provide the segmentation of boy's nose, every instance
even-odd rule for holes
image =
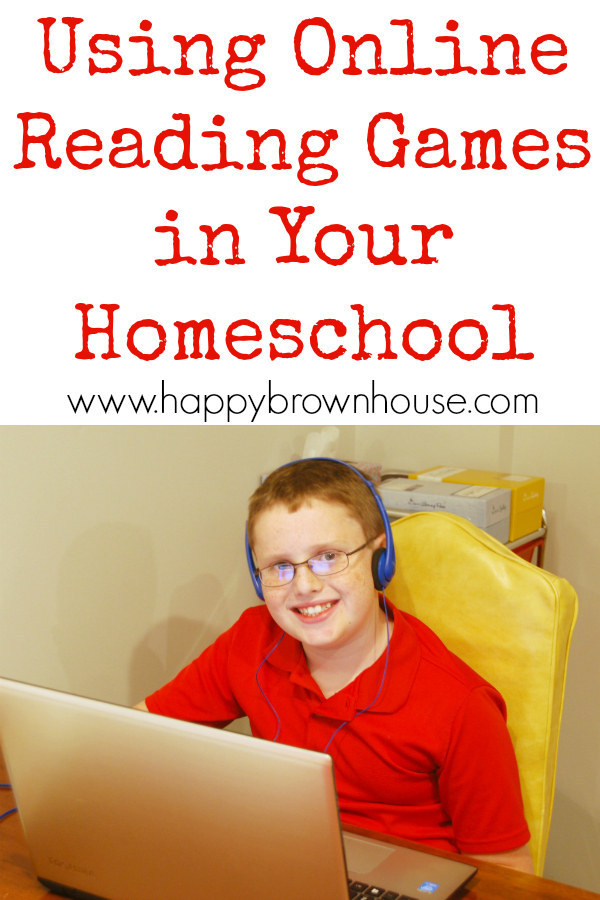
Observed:
[[[320,591],[324,584],[323,580],[313,573],[306,563],[301,565],[297,566],[293,582],[296,593],[314,593]]]

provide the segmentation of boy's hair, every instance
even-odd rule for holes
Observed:
[[[333,460],[306,459],[273,471],[250,498],[247,528],[249,541],[252,546],[254,525],[259,514],[277,504],[283,504],[289,512],[295,512],[305,503],[313,499],[342,504],[347,508],[349,516],[360,524],[368,541],[385,531],[382,517],[371,489],[356,472],[347,466]]]

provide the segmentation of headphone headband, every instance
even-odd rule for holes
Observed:
[[[370,490],[375,500],[383,521],[386,540],[386,548],[380,548],[374,552],[372,560],[372,569],[375,588],[383,591],[391,581],[394,575],[396,562],[394,545],[390,522],[382,500],[373,483],[351,464],[338,459],[326,457],[313,457],[308,460],[296,460],[285,464],[278,469],[283,469],[311,460],[333,462],[346,467],[355,473]],[[246,555],[251,578],[256,592],[260,599],[264,600],[262,584],[256,571],[249,541],[248,530],[246,525],[245,541]]]

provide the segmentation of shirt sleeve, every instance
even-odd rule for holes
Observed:
[[[472,690],[460,708],[452,724],[445,761],[438,774],[441,803],[452,821],[455,840],[461,852],[487,854],[504,852],[518,848],[529,841],[530,835],[524,815],[518,769],[514,750],[505,720],[505,707],[502,698],[491,686],[482,686]]]
[[[170,717],[219,727],[223,727],[235,719],[245,715],[232,693],[229,675],[229,656],[236,625],[224,633],[194,661],[186,667],[170,682],[146,698],[147,709],[151,712]]]

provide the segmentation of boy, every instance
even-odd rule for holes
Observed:
[[[303,460],[274,471],[251,497],[247,530],[248,553],[255,585],[266,606],[247,609],[235,625],[167,685],[149,697],[140,709],[220,727],[246,714],[255,736],[330,753],[333,759],[342,821],[532,872],[516,762],[505,722],[505,706],[498,692],[445,648],[422,622],[387,606],[375,585],[392,577],[379,578],[381,563],[393,565],[393,553],[386,555],[386,529],[374,488],[350,466],[334,460]]]

